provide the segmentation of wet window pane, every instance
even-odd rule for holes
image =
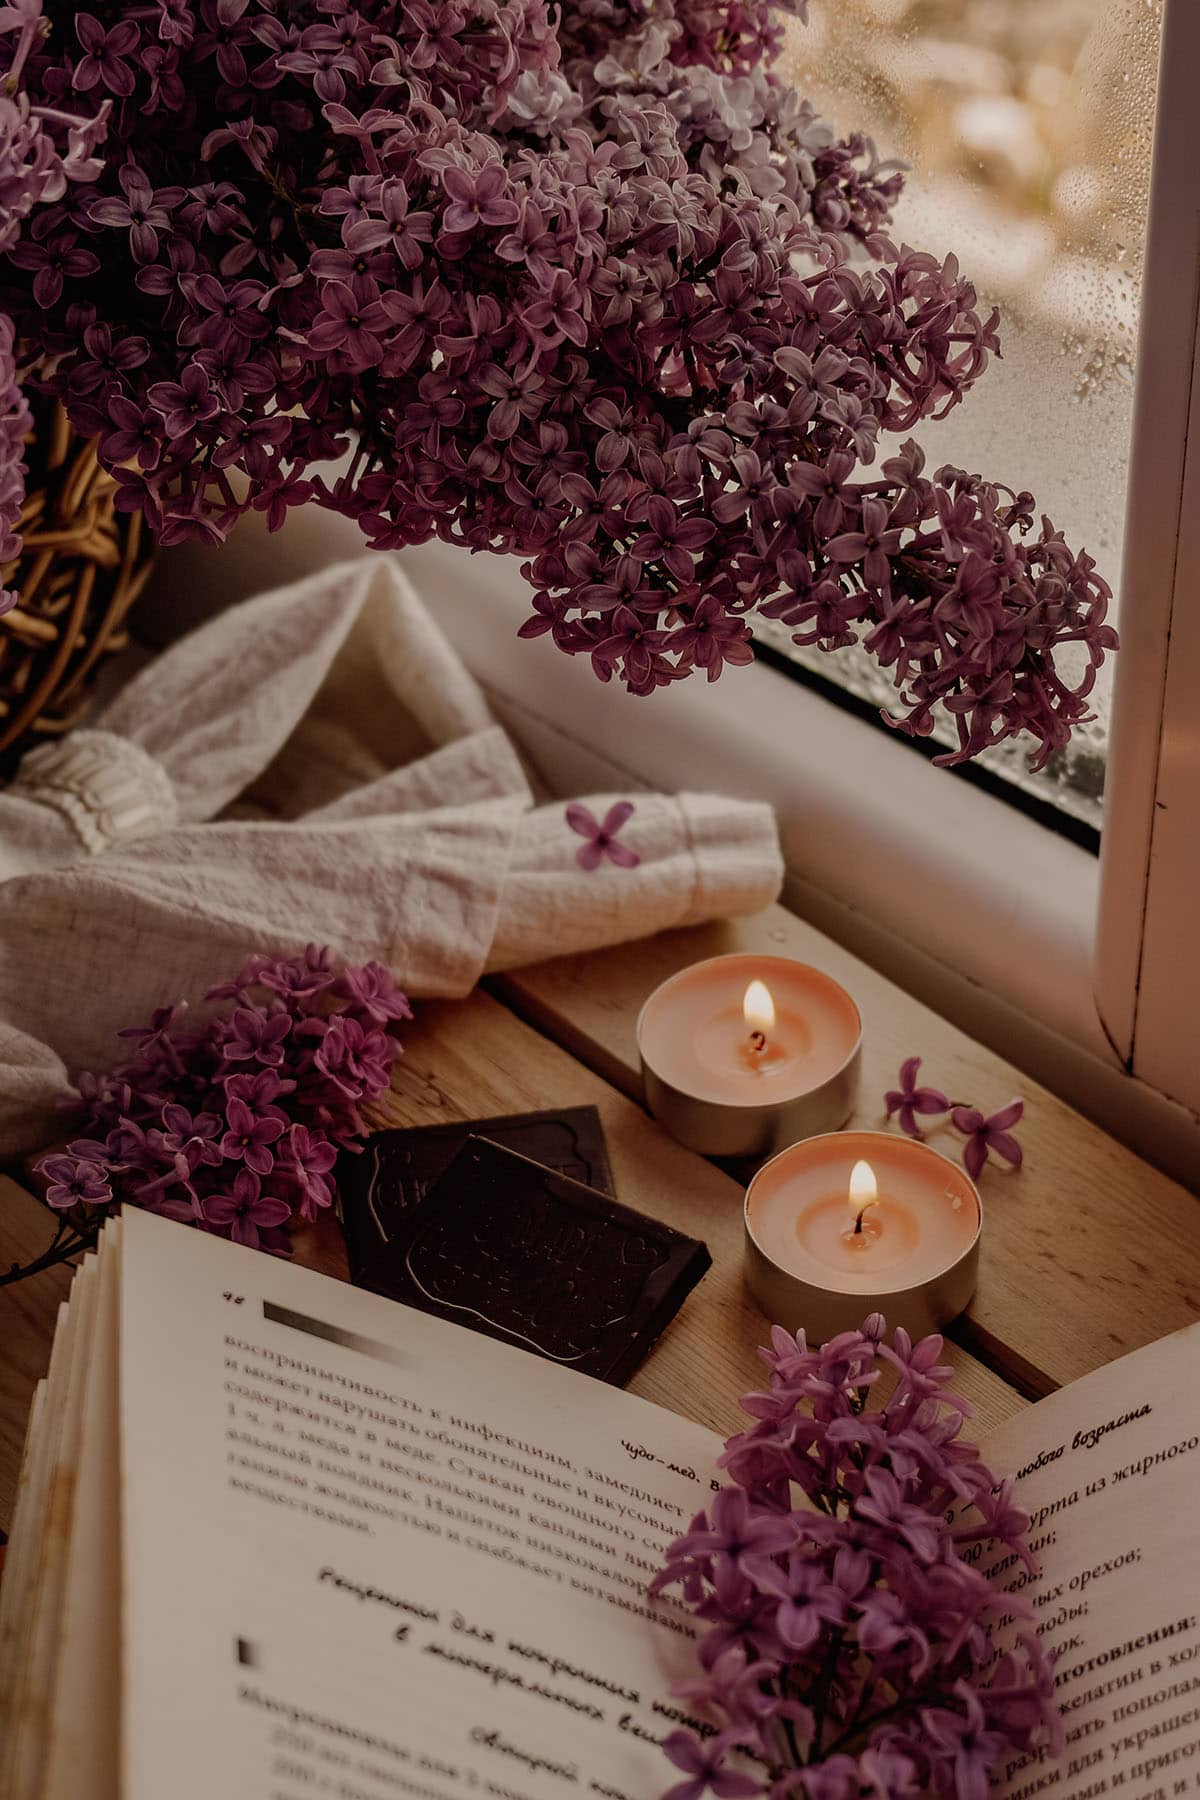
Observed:
[[[781,70],[840,131],[865,129],[884,153],[912,164],[893,228],[894,237],[941,254],[953,251],[985,303],[1000,306],[1003,354],[951,416],[918,432],[932,466],[950,462],[1032,493],[1070,542],[1089,549],[1116,593],[1118,626],[1120,557],[1162,0],[811,0],[809,25],[791,27]],[[1107,663],[1094,696],[1095,718],[1039,776],[1030,777],[1019,741],[986,753],[981,762],[1086,824],[1100,824],[1112,666]],[[792,646],[787,629],[763,620],[758,635],[865,700],[887,705],[893,691],[886,675],[852,649],[829,655]]]

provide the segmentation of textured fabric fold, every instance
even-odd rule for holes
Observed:
[[[596,949],[708,919],[756,912],[777,896],[783,875],[774,816],[770,806],[701,795],[666,796],[639,792],[632,815],[620,832],[621,841],[640,856],[636,870],[620,867],[605,859],[594,871],[581,869],[571,851],[561,803],[540,808],[521,819],[486,967],[496,972],[557,955]],[[621,795],[591,795],[585,804],[600,819]]]
[[[563,801],[535,808],[516,746],[492,718],[483,693],[390,558],[374,556],[256,598],[222,614],[147,667],[102,715],[82,750],[44,758],[39,798],[38,765],[0,800],[0,1155],[20,1154],[48,1141],[55,1129],[54,1099],[85,1069],[103,1070],[121,1059],[118,1030],[175,1001],[202,1005],[204,992],[257,952],[293,955],[310,942],[329,943],[347,961],[381,960],[413,998],[465,996],[484,971],[605,945],[703,918],[756,910],[777,895],[783,870],[769,808],[705,795],[639,795],[620,831],[624,866],[581,867]],[[123,839],[114,830],[146,826],[124,785],[141,756],[168,827]],[[590,796],[585,804],[600,818],[619,796]],[[60,790],[70,776],[69,809]]]
[[[105,730],[128,737],[160,762],[175,785],[180,818],[191,821],[213,817],[238,796],[273,759],[329,686],[334,709],[364,737],[371,731],[398,760],[418,741],[421,748],[445,743],[494,723],[481,691],[392,559],[364,557],[220,613],[135,676],[96,723]]]

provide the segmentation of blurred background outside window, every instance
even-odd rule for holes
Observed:
[[[893,228],[895,238],[942,255],[953,252],[984,303],[1000,307],[1002,355],[952,415],[917,432],[933,468],[949,462],[1032,493],[1072,544],[1087,547],[1113,588],[1120,625],[1120,571],[1144,232],[1148,199],[1162,0],[811,0],[809,24],[791,26],[780,72],[811,100],[839,134],[865,129],[882,155],[911,164]],[[1101,826],[1112,665],[1108,662],[1093,697],[1096,718],[1038,776],[1029,776],[1021,743],[1006,743],[980,759],[1008,785],[1052,807],[1075,834]],[[831,656],[792,645],[787,628],[761,621],[759,640],[861,701],[887,706],[893,692],[886,674],[852,648]]]

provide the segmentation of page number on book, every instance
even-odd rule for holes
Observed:
[[[241,1294],[235,1294],[226,1290],[223,1294],[223,1299],[238,1306],[244,1302],[245,1296]]]

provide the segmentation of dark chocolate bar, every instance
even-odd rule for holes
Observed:
[[[404,1211],[386,1250],[358,1280],[373,1290],[620,1386],[627,1381],[711,1262],[706,1246],[577,1182],[483,1138],[472,1137],[421,1201]]]
[[[483,1137],[605,1194],[615,1193],[598,1112],[593,1105],[422,1127],[386,1130],[370,1135],[361,1154],[341,1156],[337,1172],[339,1203],[352,1281],[372,1288],[371,1272],[381,1260],[387,1264],[388,1248],[400,1228],[404,1213],[423,1199],[471,1136]]]

